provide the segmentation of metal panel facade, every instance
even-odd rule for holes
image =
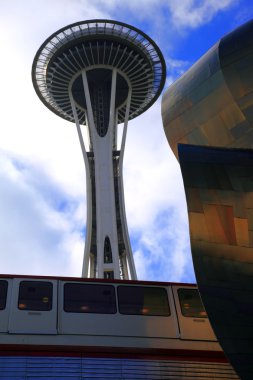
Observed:
[[[198,286],[211,323],[220,344],[234,367],[242,377],[242,379],[253,379],[253,322],[252,318],[253,306],[253,179],[253,150],[212,148],[183,145],[179,145],[179,151],[180,163],[183,176],[188,208],[192,253]]]

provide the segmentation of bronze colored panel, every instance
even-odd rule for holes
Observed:
[[[239,246],[249,246],[249,238],[248,229],[249,231],[248,224],[248,219],[234,218],[234,222],[236,234],[236,238]]]
[[[192,129],[190,133],[189,133],[184,137],[187,139],[187,143],[192,144],[190,143],[194,143],[200,145],[208,145],[208,141],[205,135],[202,131],[201,129],[197,128],[193,129]]]
[[[208,140],[208,145],[213,146],[229,146],[233,141],[233,137],[230,132],[225,126],[225,124],[220,115],[218,115],[208,120],[208,122],[203,124],[200,129],[204,132]]]
[[[232,207],[224,205],[216,205],[204,204],[203,206],[206,223],[209,233],[209,240],[216,243],[229,244],[236,244],[236,236],[234,220],[233,215],[233,211]]]
[[[245,121],[245,117],[243,113],[241,111],[237,104],[233,103],[231,103],[220,112],[220,116],[227,128],[230,129],[244,121]]]
[[[180,145],[178,149],[186,196],[189,216],[192,256],[198,285],[203,302],[215,333],[223,349],[237,372],[242,379],[253,379],[253,257],[253,150],[218,148],[188,145]],[[225,174],[233,186],[229,191],[220,185]],[[199,180],[199,167],[203,173],[207,172],[209,180]],[[197,205],[199,212],[191,212]],[[203,213],[199,203],[202,203]],[[216,170],[218,165],[221,170]],[[216,183],[216,189],[212,186]],[[196,198],[195,194],[201,196]]]
[[[247,211],[248,224],[250,232],[251,231],[253,231],[253,207],[252,209],[248,208]]]
[[[189,220],[190,234],[194,240],[208,240],[209,234],[207,229],[205,217],[203,214],[204,213],[189,212]]]
[[[218,190],[214,191],[213,189],[213,191],[216,195],[215,200],[216,198],[216,203],[215,201],[216,205],[218,202],[224,205],[231,206],[233,206],[233,213],[235,213],[234,207],[235,201],[235,195],[234,191],[231,190],[231,191],[224,190],[220,191]],[[203,201],[206,201],[206,199],[203,199]],[[201,194],[203,191],[204,190],[201,190]]]
[[[253,247],[253,231],[251,230],[249,230],[249,247]]]
[[[192,124],[189,120],[189,124],[188,126],[189,130],[185,129],[182,128],[182,121],[180,117],[172,121],[171,122],[171,137],[172,141],[176,141],[175,142],[182,138],[184,136],[188,134],[190,130],[197,127],[197,125],[196,124]]]
[[[189,212],[192,212],[203,213],[203,208],[202,201],[201,201],[199,189],[195,188],[190,188],[192,189],[189,189],[187,202],[190,206],[189,208]]]
[[[187,113],[182,113],[181,117],[185,117],[184,118],[187,124],[188,114],[192,118],[194,118],[199,126],[207,122],[220,112],[220,111],[232,101],[231,95],[227,88],[225,84],[222,86],[220,86],[207,96],[198,103],[188,110]]]
[[[233,200],[234,216],[238,218],[247,218],[247,211],[245,201],[245,192],[242,192],[240,188],[240,190],[238,190],[238,187],[234,186],[234,195]]]

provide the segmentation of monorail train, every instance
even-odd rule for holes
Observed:
[[[51,277],[1,275],[0,280],[0,378],[9,379],[15,378],[42,379],[54,378],[69,379],[96,378],[107,379],[197,379],[239,379],[225,357],[211,327],[197,289],[196,285],[169,283]]]

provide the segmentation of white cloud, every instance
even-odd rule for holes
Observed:
[[[164,28],[167,32],[170,36],[170,28],[173,27],[179,30],[183,27],[183,30],[195,28],[211,21],[220,11],[224,11],[238,3],[239,0],[183,0],[179,1],[171,0],[128,0],[127,2],[123,2],[120,0],[95,0],[93,3],[100,9],[105,10],[109,10],[112,15],[114,14],[119,15],[119,13],[124,20],[124,12],[128,12],[137,20],[141,20],[152,21],[156,28]],[[82,5],[87,1],[81,1]],[[170,22],[172,26],[168,26]]]
[[[0,225],[0,235],[1,249],[0,253],[1,267],[1,273],[21,273],[57,275],[80,275],[83,250],[83,243],[81,235],[82,221],[78,212],[81,203],[79,199],[72,199],[68,196],[42,171],[37,167],[28,166],[12,159],[1,151],[0,153],[0,208],[1,212]],[[58,206],[61,201],[66,203],[64,208]],[[40,182],[35,179],[40,178]]]
[[[200,26],[211,21],[216,14],[220,11],[226,10],[229,7],[238,2],[235,0],[187,0],[177,1],[169,0],[168,4],[171,14],[171,18],[173,23],[178,29],[182,28],[186,29],[191,28],[195,28]]]
[[[187,229],[187,225],[186,218],[180,216],[180,210],[176,207],[174,207],[169,210],[164,211],[161,215],[158,215],[156,220],[152,224],[148,225],[146,229],[141,232],[138,241],[138,248],[134,253],[135,260],[138,274],[140,279],[146,279],[155,280],[158,278],[163,281],[178,281],[182,282],[186,280],[194,281],[194,276],[192,275],[187,279],[186,271],[192,272],[191,259],[188,236],[185,232]]]
[[[167,73],[168,74],[166,80],[165,88],[167,88],[177,79],[188,69],[191,65],[189,61],[185,61],[176,59],[171,58],[173,57],[169,57],[166,59]]]

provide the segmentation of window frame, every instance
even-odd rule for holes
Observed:
[[[2,311],[6,309],[7,301],[8,294],[8,290],[9,284],[7,280],[5,280],[1,279],[0,281],[0,285],[1,287],[1,283],[5,283],[6,284],[5,295],[4,307],[1,307],[1,301],[0,304],[0,311]]]

